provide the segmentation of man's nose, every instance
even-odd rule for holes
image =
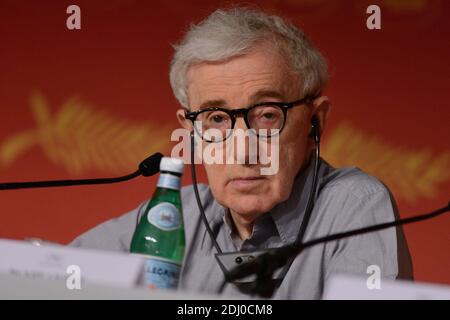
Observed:
[[[244,131],[248,129],[244,119],[244,116],[240,115],[236,116],[236,117],[234,129],[239,129],[244,130]]]
[[[236,118],[232,139],[233,139],[233,149],[234,163],[241,164],[254,164],[255,160],[251,161],[257,154],[256,150],[256,146],[253,146],[250,138],[249,137],[251,133],[248,132],[248,128],[243,117],[241,116]]]

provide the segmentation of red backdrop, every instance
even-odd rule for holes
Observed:
[[[98,1],[50,1],[0,0],[0,181],[11,181],[109,176],[130,173],[144,156],[158,150],[170,153],[170,131],[178,126],[174,114],[178,104],[172,95],[168,79],[168,67],[173,51],[171,44],[177,41],[192,21],[199,21],[214,9],[231,2],[202,0],[190,1],[144,1],[122,0]],[[285,15],[305,30],[329,61],[331,78],[327,93],[333,103],[331,117],[323,141],[323,156],[336,166],[356,165],[378,176],[390,186],[399,203],[402,217],[431,210],[448,202],[450,195],[450,107],[450,63],[450,2],[442,0],[388,0],[382,1],[316,0],[256,1],[259,6]],[[105,220],[119,215],[135,207],[153,192],[156,178],[140,179],[118,185],[39,190],[0,191],[0,237],[20,239],[31,236],[66,243],[82,232]],[[417,280],[450,284],[450,216],[405,227],[414,263],[415,276]],[[366,6],[375,3],[381,6],[382,30],[371,31],[366,28]],[[81,7],[81,30],[70,31],[66,27],[66,7],[75,3]],[[189,174],[185,174],[184,184],[190,184]]]

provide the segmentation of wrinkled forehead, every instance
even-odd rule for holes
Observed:
[[[301,81],[299,76],[292,69],[284,57],[276,50],[267,46],[257,46],[247,53],[219,62],[202,62],[191,66],[188,70],[186,77],[189,108],[193,111],[206,106],[228,107],[238,108],[265,100],[278,101],[289,101],[299,98]]]

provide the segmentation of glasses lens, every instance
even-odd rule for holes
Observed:
[[[284,114],[282,110],[279,106],[273,105],[267,104],[269,105],[262,105],[254,108],[249,111],[248,116],[248,121],[251,128],[256,130],[257,134],[260,136],[270,136],[274,132],[278,132],[278,130],[281,130],[284,123]]]
[[[216,142],[225,140],[231,132],[232,124],[232,120],[226,112],[222,111],[205,111],[198,114],[196,122],[196,128],[197,132],[201,134],[203,139],[210,142]]]

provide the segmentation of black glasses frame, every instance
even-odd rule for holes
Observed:
[[[237,115],[242,115],[245,123],[248,129],[255,129],[250,127],[248,116],[249,112],[253,109],[257,107],[268,105],[275,106],[279,107],[283,113],[283,121],[282,125],[277,134],[280,134],[284,128],[287,118],[287,111],[295,106],[304,104],[312,102],[314,99],[314,97],[307,96],[307,97],[291,102],[261,102],[250,106],[246,108],[232,109],[227,109],[218,107],[214,107],[202,109],[197,111],[185,111],[185,118],[191,121],[195,130],[203,140],[209,142],[214,142],[204,139],[203,135],[199,132],[195,124],[196,119],[201,113],[215,111],[220,111],[225,113],[230,116],[231,122],[231,130],[234,130]],[[264,136],[265,137],[269,137],[275,134]],[[221,141],[227,140],[228,136],[222,140]],[[260,136],[256,133],[255,133],[258,137]],[[219,141],[213,141],[216,142],[221,142]]]

